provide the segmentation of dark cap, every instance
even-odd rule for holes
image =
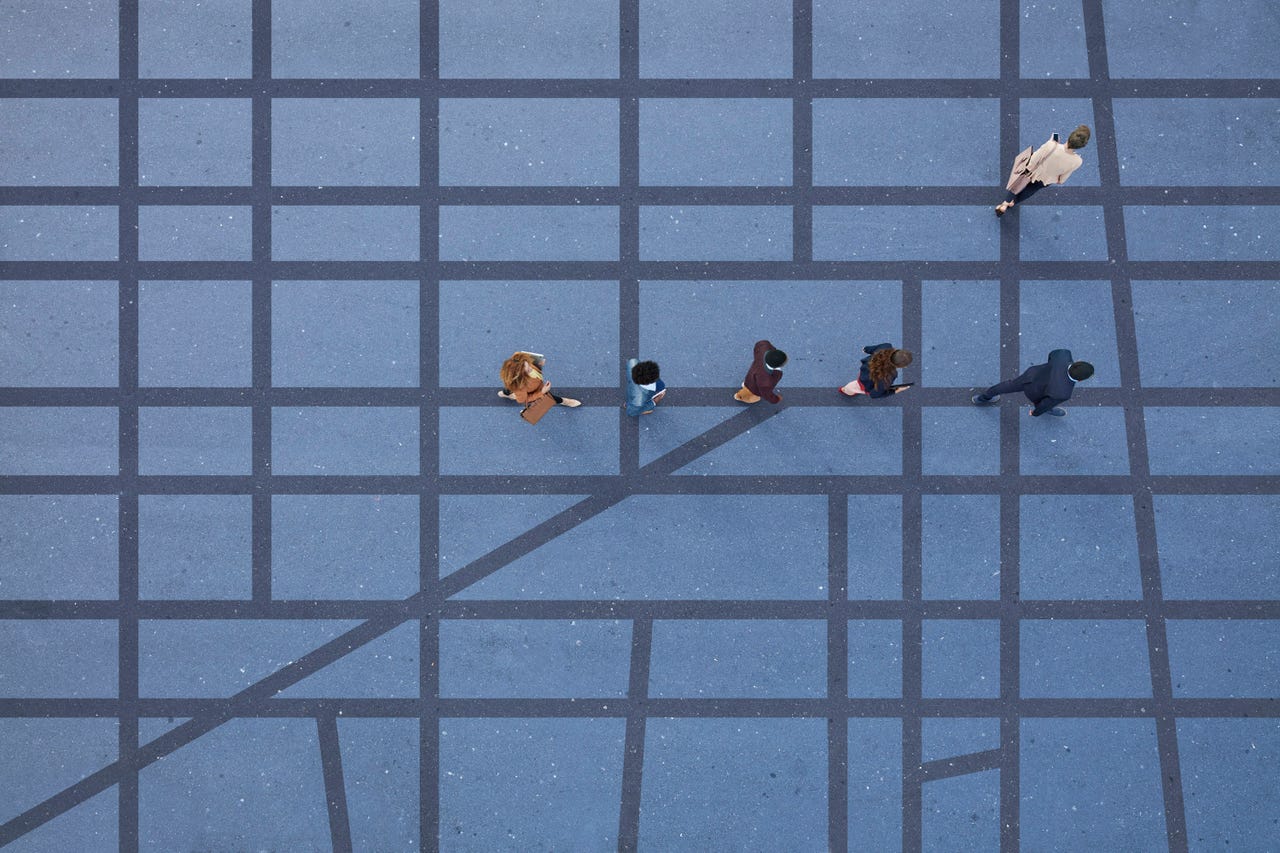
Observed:
[[[788,359],[787,355],[784,351],[777,349],[773,349],[766,352],[764,358],[764,362],[766,366],[772,369],[778,369],[785,365]]]

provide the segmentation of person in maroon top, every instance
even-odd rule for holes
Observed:
[[[753,362],[742,384],[741,389],[733,396],[740,402],[752,404],[763,398],[774,404],[781,402],[782,397],[773,390],[782,377],[782,367],[788,362],[786,353],[776,348],[767,340],[760,340],[754,345]]]

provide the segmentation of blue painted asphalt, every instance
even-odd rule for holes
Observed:
[[[215,4],[32,0],[0,9],[0,760],[0,848],[16,850],[1206,850],[1280,849],[1280,568],[1280,334],[1279,18],[1266,0],[1214,5],[1168,0],[982,0],[946,8],[920,0],[440,0],[228,0]],[[1039,361],[1060,346],[1098,367],[1057,418],[1030,419],[1021,397],[978,409],[968,395]],[[1013,153],[1082,123],[1094,129],[1078,172],[998,221],[991,212]],[[499,364],[517,348],[542,351],[555,391],[584,400],[530,428],[497,393]],[[839,397],[866,345],[885,341],[915,351],[907,393],[884,401]],[[761,337],[788,351],[779,407],[732,400]],[[651,416],[623,413],[626,360],[655,358],[670,392]]]

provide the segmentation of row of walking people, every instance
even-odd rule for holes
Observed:
[[[1017,377],[991,386],[970,398],[975,405],[989,405],[998,401],[1001,395],[1022,392],[1031,403],[1030,416],[1066,416],[1061,405],[1071,398],[1075,385],[1093,376],[1094,366],[1088,362],[1075,359],[1069,349],[1055,349],[1049,353],[1047,361],[1030,367]],[[864,347],[857,375],[836,390],[847,397],[883,398],[905,391],[915,383],[898,383],[899,372],[914,362],[913,353],[886,342]],[[545,355],[518,350],[503,363],[500,373],[503,387],[498,396],[528,407],[557,405],[573,408],[580,406],[580,401],[553,393],[551,382],[544,377]],[[777,389],[788,361],[788,355],[766,338],[754,344],[752,360],[740,387],[733,395],[738,402],[749,405],[766,400],[774,405],[783,401]],[[666,396],[667,388],[656,361],[633,358],[628,361],[628,386],[625,408],[628,415],[639,416],[652,413]]]

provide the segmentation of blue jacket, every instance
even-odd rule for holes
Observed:
[[[631,358],[627,364],[627,376],[628,388],[626,410],[629,416],[638,416],[656,408],[653,398],[666,389],[665,383],[660,379],[656,382],[656,387],[653,391],[640,386],[630,379],[631,369],[640,362],[638,358]]]

